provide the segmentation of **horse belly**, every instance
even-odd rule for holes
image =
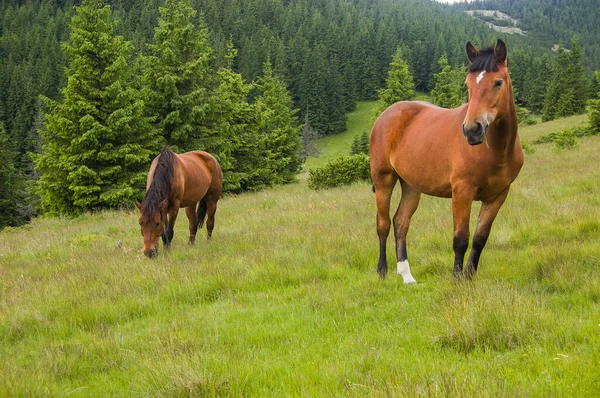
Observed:
[[[433,158],[429,155],[410,154],[410,151],[399,151],[397,159],[392,159],[392,163],[396,172],[401,179],[414,189],[422,193],[432,196],[450,198],[452,193],[450,179],[450,172],[451,168],[443,158]]]

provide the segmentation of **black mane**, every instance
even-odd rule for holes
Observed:
[[[484,71],[489,72],[494,72],[498,71],[498,68],[501,63],[497,61],[494,51],[494,47],[487,47],[479,50],[476,58],[471,64],[468,69],[468,73]]]
[[[170,194],[171,185],[173,177],[173,165],[174,153],[166,146],[159,155],[152,182],[146,193],[144,200],[143,199],[142,213],[144,217],[149,218],[156,212],[158,211],[158,207],[161,202],[169,198]]]

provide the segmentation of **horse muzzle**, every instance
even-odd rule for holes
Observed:
[[[158,247],[156,246],[149,250],[145,250],[144,253],[147,256],[145,257],[151,258],[151,259],[156,257],[158,254]]]
[[[478,145],[484,142],[488,125],[487,123],[483,123],[478,121],[473,124],[463,124],[462,128],[468,144],[473,146]]]

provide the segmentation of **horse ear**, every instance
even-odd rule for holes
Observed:
[[[503,64],[506,65],[507,55],[507,49],[505,44],[502,40],[498,39],[496,46],[494,47],[494,51],[495,57],[498,62]]]
[[[165,210],[166,210],[168,202],[166,199],[162,201],[158,204],[158,208],[161,212]]]
[[[469,42],[467,42],[466,47],[466,51],[467,57],[470,63],[474,63],[472,62],[477,58],[478,54],[478,50]]]
[[[137,200],[133,202],[135,203],[135,204],[138,209],[141,210],[142,204],[138,201]]]

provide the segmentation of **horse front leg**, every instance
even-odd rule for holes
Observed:
[[[471,209],[474,196],[471,189],[457,189],[453,188],[452,201],[452,208],[454,228],[453,246],[454,256],[454,266],[453,275],[459,278],[462,274],[464,257],[468,247],[469,239],[469,225]]]
[[[496,198],[491,201],[482,202],[482,205],[480,210],[478,223],[473,238],[473,243],[465,271],[465,277],[469,279],[476,273],[481,253],[488,239],[493,222],[505,200],[508,194],[509,188],[508,186],[506,189],[499,194]]]
[[[167,211],[167,225],[164,233],[162,238],[164,243],[165,249],[169,249],[173,238],[174,232],[174,225],[178,215],[179,209],[178,204],[177,206]]]

